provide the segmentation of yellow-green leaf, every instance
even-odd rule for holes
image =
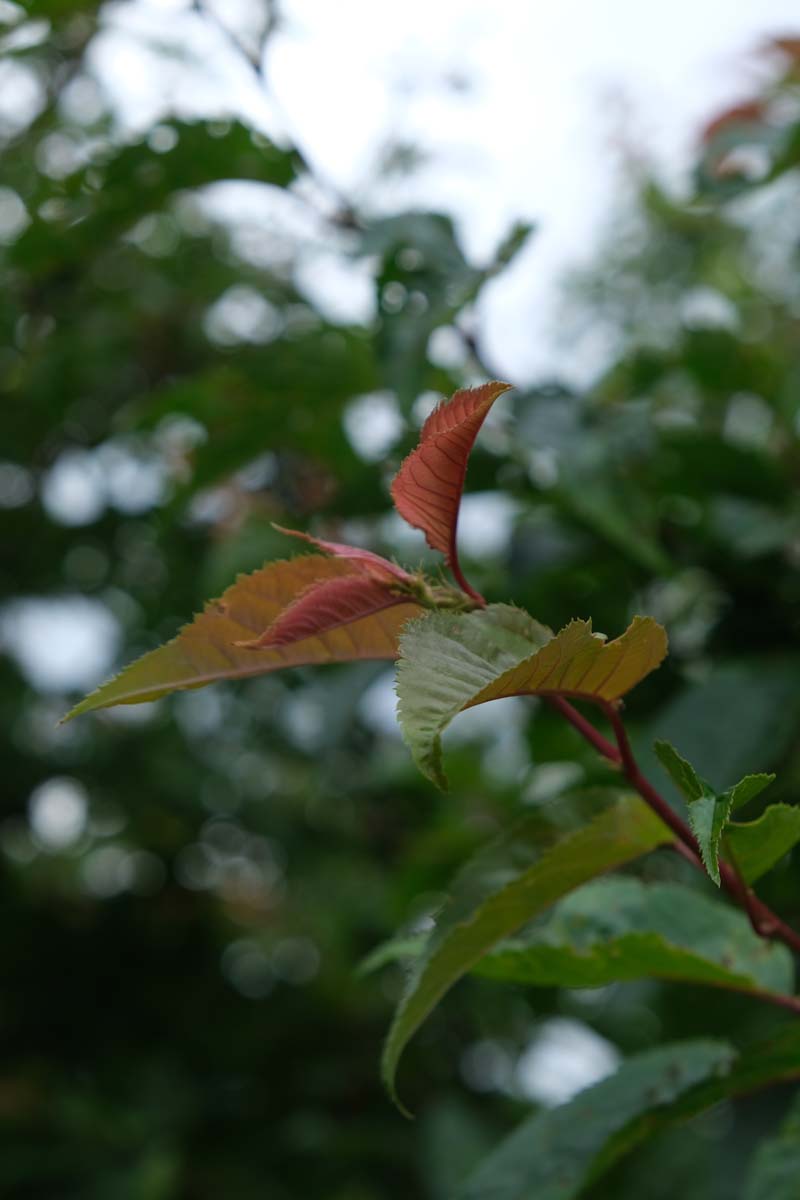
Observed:
[[[218,600],[212,601],[173,640],[141,657],[78,704],[65,719],[100,708],[154,700],[176,690],[195,688],[225,679],[240,679],[294,666],[366,659],[392,659],[398,656],[398,636],[404,623],[424,610],[410,601],[291,644],[254,650],[236,644],[257,638],[295,597],[313,583],[351,575],[352,567],[347,561],[310,554],[287,561],[273,562],[249,575],[241,576]]]
[[[539,651],[502,674],[474,697],[465,708],[493,699],[519,694],[550,694],[567,695],[583,699],[613,701],[623,696],[661,663],[667,652],[667,640],[665,630],[652,618],[637,616],[622,635],[610,642],[592,632],[591,621],[573,620]]]
[[[395,1073],[406,1043],[449,988],[497,944],[576,887],[671,840],[671,832],[637,795],[616,793],[616,802],[605,808],[585,826],[566,835],[555,827],[547,827],[541,814],[531,814],[473,860],[456,879],[450,899],[443,910],[399,1004],[383,1052],[383,1078],[390,1093],[396,1100]]]
[[[637,616],[622,636],[611,642],[593,633],[589,621],[574,621],[556,635],[523,612],[505,605],[495,605],[467,614],[436,613],[410,624],[402,635],[397,681],[398,713],[404,735],[420,770],[441,787],[447,786],[441,765],[440,736],[457,713],[487,701],[522,694],[565,695],[595,701],[616,701],[660,663],[668,650],[665,631],[651,618]]]

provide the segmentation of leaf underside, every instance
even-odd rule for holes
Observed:
[[[441,787],[447,787],[441,763],[441,733],[460,711],[488,701],[518,695],[566,695],[592,701],[612,701],[621,697],[661,662],[667,648],[665,631],[651,618],[637,616],[622,636],[609,643],[593,635],[588,621],[573,621],[556,635],[525,614],[506,605],[493,605],[470,614],[433,614],[410,624],[402,635],[397,677],[398,715],[406,741],[421,771]],[[511,624],[515,637],[508,637]]]
[[[354,572],[343,577],[315,582],[297,597],[258,638],[240,644],[252,650],[283,646],[310,638],[343,626],[348,626],[361,619],[395,606],[408,603],[408,597],[393,591],[387,582],[359,572]]]
[[[344,561],[312,555],[271,563],[250,575],[242,576],[217,600],[211,602],[173,640],[139,658],[81,702],[64,719],[105,707],[155,700],[176,690],[200,687],[220,680],[245,678],[288,667],[366,659],[392,659],[397,656],[399,633],[406,621],[424,611],[416,603],[406,603],[289,645],[254,651],[235,644],[258,637],[299,592],[320,581],[339,579],[352,574],[352,566]]]
[[[450,566],[456,561],[455,544],[457,522],[469,455],[479,430],[494,401],[511,386],[505,383],[493,381],[479,387],[458,391],[429,415],[422,428],[419,444],[403,462],[392,484],[391,492],[396,509],[408,523],[424,532],[428,545],[444,554]]]
[[[396,1012],[384,1049],[382,1073],[387,1089],[396,1101],[395,1072],[405,1045],[445,993],[493,947],[574,888],[671,840],[671,833],[637,796],[612,792],[617,798],[586,826],[564,836],[559,830],[544,827],[540,813],[525,819],[465,867],[454,883],[453,893],[439,917],[421,960],[416,963]]]

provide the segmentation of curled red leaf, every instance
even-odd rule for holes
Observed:
[[[288,645],[352,623],[394,606],[411,602],[409,595],[392,588],[386,580],[375,578],[357,570],[350,574],[312,584],[292,601],[257,639],[235,643],[245,648],[257,650]]]
[[[430,547],[443,553],[449,566],[462,589],[480,603],[484,600],[466,581],[459,565],[456,545],[457,523],[469,455],[480,427],[497,397],[510,388],[509,384],[493,380],[479,387],[457,391],[450,400],[439,405],[430,415],[423,426],[418,446],[403,462],[392,484],[392,494],[396,509],[409,524],[423,531]]]
[[[345,559],[352,563],[355,569],[379,579],[396,580],[405,583],[411,582],[412,576],[396,564],[371,551],[341,543],[332,542],[317,538],[307,532],[288,529],[273,523],[273,527],[280,532],[300,539],[315,546],[328,554],[341,559]]]

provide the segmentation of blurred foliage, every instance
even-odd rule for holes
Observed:
[[[463,980],[423,1029],[406,1056],[404,1092],[420,1119],[409,1126],[387,1102],[375,1067],[401,974],[356,978],[356,963],[393,931],[422,929],[462,859],[531,805],[551,804],[568,787],[609,783],[609,774],[554,713],[513,701],[456,732],[448,748],[449,796],[419,779],[391,724],[392,689],[382,665],[295,671],[57,727],[59,716],[108,669],[159,643],[237,574],[287,552],[271,520],[417,557],[389,518],[387,481],[436,394],[504,369],[481,361],[473,301],[526,239],[515,229],[490,263],[470,263],[447,214],[353,209],[312,176],[303,155],[240,115],[189,115],[169,105],[143,128],[127,126],[92,75],[95,41],[134,5],[56,1],[3,8],[3,69],[33,101],[0,109],[4,172],[0,198],[0,386],[4,392],[0,503],[0,723],[6,783],[0,837],[4,921],[0,1189],[5,1196],[148,1200],[320,1196],[335,1200],[451,1196],[470,1167],[572,1071],[586,1071],[585,1054],[566,1048],[549,1074],[534,1053],[567,1024],[621,1055],[712,1032],[737,1047],[791,1020],[744,997],[654,980],[583,992]],[[583,393],[557,380],[517,389],[480,438],[468,482],[487,512],[508,498],[490,538],[464,542],[470,577],[492,600],[512,599],[555,628],[577,615],[616,635],[636,611],[654,615],[670,630],[671,658],[631,699],[631,720],[644,743],[665,735],[721,788],[747,771],[778,770],[769,798],[793,804],[800,775],[798,420],[798,55],[784,44],[762,105],[708,133],[692,185],[679,194],[642,177],[630,219],[570,297],[571,320],[608,346],[602,377]],[[590,1196],[733,1196],[762,1134],[775,1134],[789,1097],[776,1090],[713,1111],[639,1149],[591,1187]],[[344,278],[370,281],[371,316],[339,320],[307,280],[333,256]],[[800,918],[797,855],[764,879],[763,894],[788,920]],[[682,866],[657,853],[636,869],[649,882],[683,878]],[[449,368],[432,348],[439,330],[460,348]],[[752,1169],[763,1176],[779,1142]]]

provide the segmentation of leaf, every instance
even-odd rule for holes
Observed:
[[[676,883],[646,884],[634,878],[601,878],[583,886],[558,904],[548,922],[521,939],[501,944],[476,967],[477,973],[499,980],[536,986],[597,987],[616,981],[653,977],[755,992],[788,992],[794,987],[793,959],[786,947],[770,943],[755,935],[744,913]]]
[[[279,147],[238,121],[230,122],[225,132],[215,128],[212,122],[170,120],[169,125],[175,143],[162,153],[154,150],[147,138],[119,146],[106,145],[107,161],[97,161],[66,176],[59,190],[62,195],[61,211],[55,219],[43,219],[39,213],[13,247],[13,257],[19,268],[33,274],[45,268],[49,261],[60,262],[62,272],[68,263],[83,264],[104,250],[145,213],[160,211],[174,192],[216,184],[229,179],[249,180],[285,188],[297,177],[300,161],[295,151]],[[32,212],[37,212],[51,182],[43,176]],[[86,193],[93,186],[93,203],[87,208]]]
[[[457,391],[450,400],[439,405],[429,416],[423,425],[418,446],[403,462],[392,484],[391,492],[396,509],[410,525],[423,531],[430,547],[443,553],[447,562],[462,585],[456,545],[457,522],[469,455],[480,427],[497,397],[509,389],[509,384],[493,381],[476,388]]]
[[[748,775],[732,788],[718,794],[705,780],[701,779],[689,762],[666,740],[657,740],[654,746],[656,754],[673,781],[689,802],[689,818],[691,827],[700,849],[703,861],[709,876],[720,887],[719,854],[721,836],[733,810],[744,805],[760,793],[776,776],[767,774]]]
[[[581,1194],[589,1181],[597,1176],[594,1167],[601,1152],[614,1137],[624,1132],[634,1121],[665,1108],[707,1079],[729,1074],[737,1052],[724,1042],[698,1039],[646,1051],[623,1063],[614,1075],[585,1090],[565,1104],[527,1119],[489,1155],[457,1194],[457,1200],[571,1200]],[[618,1154],[603,1164],[607,1170]],[[643,1140],[643,1130],[636,1140]]]
[[[636,616],[625,633],[608,643],[603,635],[593,634],[590,621],[573,620],[539,651],[502,675],[469,702],[468,707],[505,696],[531,694],[566,694],[580,699],[614,701],[622,697],[660,664],[667,652],[667,639],[664,629],[652,618]]]
[[[721,1072],[683,1093],[672,1105],[664,1106],[643,1114],[610,1140],[597,1159],[591,1173],[591,1179],[595,1179],[638,1143],[663,1129],[672,1127],[728,1098],[747,1095],[767,1085],[800,1079],[800,1027],[795,1019],[790,1024],[768,1039],[748,1046],[738,1055],[729,1071]]]
[[[291,666],[365,659],[391,659],[397,656],[398,635],[405,621],[423,611],[411,601],[358,620],[349,626],[330,630],[286,646],[278,646],[256,653],[235,644],[262,633],[298,593],[317,581],[340,579],[353,573],[348,563],[316,556],[304,556],[288,561],[274,562],[249,575],[239,577],[218,601],[213,601],[169,643],[144,655],[73,708],[64,720],[96,709],[153,700],[177,690],[198,687],[224,679],[244,678]]]
[[[410,626],[401,639],[401,656],[397,671],[398,718],[406,741],[421,772],[444,790],[447,786],[441,763],[440,733],[453,717],[467,705],[468,701],[500,672],[530,655],[532,649],[545,645],[553,633],[521,610],[509,605],[492,605],[469,614],[433,613]]]
[[[340,543],[332,542],[317,538],[306,532],[285,528],[273,522],[273,528],[284,534],[301,539],[313,545],[327,554],[350,561],[355,567],[379,579],[394,579],[405,583],[411,581],[413,577],[398,565],[369,550]]]
[[[747,1175],[743,1196],[743,1200],[797,1200],[800,1175],[800,1095],[796,1095],[788,1114],[777,1135],[762,1142],[757,1149]]]
[[[678,883],[646,883],[634,878],[606,877],[587,883],[560,901],[547,919],[519,937],[501,942],[475,965],[472,973],[498,981],[540,987],[593,988],[646,977],[717,986],[745,992],[791,992],[794,985],[793,959],[787,948],[757,936],[743,913]],[[359,967],[359,974],[367,974],[393,962],[417,959],[425,952],[425,936],[398,937],[376,947]]]
[[[786,804],[775,804],[768,807],[758,819],[747,823],[731,823],[726,830],[726,841],[729,845],[738,870],[747,883],[753,883],[775,865],[800,839],[800,807]]]
[[[606,871],[652,850],[672,838],[672,834],[637,796],[617,793],[618,799],[582,828],[566,834],[546,825],[540,813],[526,818],[470,863],[456,879],[453,892],[438,919],[422,959],[415,966],[398,1007],[384,1049],[382,1074],[388,1091],[397,1103],[394,1074],[406,1043],[450,987],[496,945],[572,889]]]
[[[260,650],[294,643],[352,623],[397,605],[408,605],[410,597],[392,588],[389,583],[362,573],[355,572],[347,576],[313,583],[283,610],[269,627],[258,638],[235,643],[250,650]]]
[[[660,761],[689,802],[689,822],[698,844],[706,871],[715,883],[720,887],[719,854],[720,839],[731,810],[731,794],[726,792],[718,796],[708,784],[698,776],[691,764],[680,755],[671,744],[663,740],[658,740],[654,748]]]
[[[690,802],[697,801],[709,793],[713,795],[712,789],[701,779],[688,761],[682,757],[670,743],[662,739],[655,742],[654,749],[662,765],[667,771],[675,784]]]
[[[775,779],[775,775],[771,773],[759,773],[746,776],[730,790],[731,802],[731,811],[735,811],[746,804],[758,795]]]
[[[404,735],[420,770],[441,787],[447,787],[441,767],[440,734],[460,711],[487,701],[515,695],[564,694],[592,701],[612,701],[622,696],[659,664],[666,653],[666,633],[652,618],[636,617],[622,636],[610,643],[592,633],[590,622],[574,621],[553,638],[547,628],[529,619],[527,653],[520,653],[519,642],[498,652],[494,638],[503,605],[464,615],[434,614],[410,625],[403,635],[397,679],[398,713]]]

